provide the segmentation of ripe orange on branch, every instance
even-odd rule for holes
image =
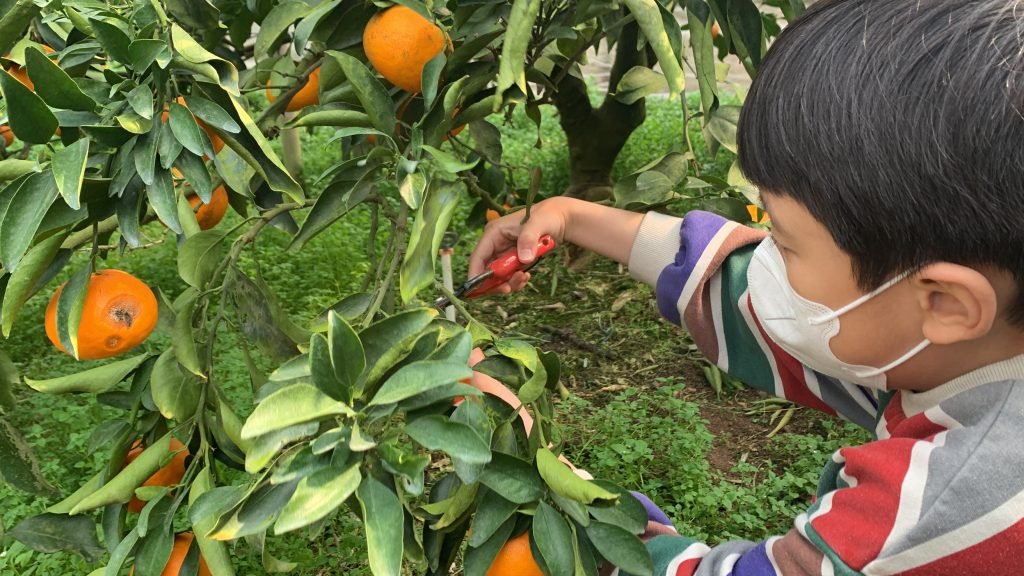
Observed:
[[[171,554],[160,576],[179,576],[186,557],[194,539],[194,534],[190,532],[186,532],[175,535]],[[211,576],[211,573],[204,559],[200,555],[199,559],[198,576]],[[134,565],[131,570],[130,575],[134,575]]]
[[[154,487],[167,487],[174,486],[180,483],[186,472],[185,462],[190,452],[181,442],[172,438],[170,444],[171,451],[176,453],[170,462],[161,468],[145,481],[141,486]],[[136,441],[127,455],[124,464],[126,466],[135,460],[145,450],[140,441]],[[133,496],[127,506],[128,510],[134,513],[140,513],[147,503]]]
[[[134,348],[143,342],[155,328],[158,317],[158,303],[151,289],[139,279],[125,272],[113,268],[92,274],[88,286],[78,330],[78,357],[82,360],[102,359],[118,355]],[[62,284],[54,293],[45,312],[45,330],[50,341],[60,350],[67,353],[61,344],[57,331],[57,302],[64,286]]]
[[[371,64],[383,77],[396,86],[409,92],[417,93],[422,91],[422,70],[428,62],[447,48],[451,49],[451,42],[442,29],[415,11],[404,6],[397,5],[373,15],[363,32],[363,48]]]
[[[8,124],[2,124],[0,127],[0,137],[2,137],[6,146],[11,146],[15,139],[14,135],[10,128]]]
[[[296,112],[308,106],[319,104],[320,72],[320,67],[316,67],[310,74],[305,85],[293,96],[286,106],[285,110],[289,112]],[[271,81],[269,79],[267,83],[266,95],[269,102],[272,103],[276,101],[277,97],[269,86]]]
[[[511,539],[504,545],[487,571],[486,576],[545,576],[534,559],[530,546],[528,531]]]
[[[216,226],[224,217],[226,213],[228,205],[228,195],[224,186],[220,184],[213,192],[209,203],[202,203],[201,199],[195,193],[190,193],[186,198],[190,205],[195,211],[195,216],[201,230],[207,230]]]

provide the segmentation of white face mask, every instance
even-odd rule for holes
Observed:
[[[829,341],[840,332],[840,316],[860,306],[905,278],[908,274],[902,274],[890,280],[875,290],[836,310],[804,298],[795,292],[789,282],[784,261],[774,239],[768,238],[757,247],[748,269],[748,289],[755,314],[771,340],[803,364],[813,370],[848,382],[882,390],[886,389],[886,373],[909,360],[931,343],[926,339],[899,358],[881,368],[848,364],[837,358],[830,348]]]

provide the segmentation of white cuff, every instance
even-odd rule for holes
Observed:
[[[665,267],[673,263],[680,247],[680,232],[682,219],[653,212],[648,212],[643,219],[632,248],[628,265],[631,274],[634,278],[651,286],[655,286],[658,278]]]

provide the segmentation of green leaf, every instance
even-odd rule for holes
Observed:
[[[65,201],[71,208],[77,210],[80,206],[79,197],[87,163],[89,148],[89,139],[82,138],[74,143],[56,152],[52,164],[54,176],[58,190]]]
[[[366,364],[364,349],[359,337],[343,316],[338,314],[331,310],[327,314],[328,334],[328,346],[336,379],[346,391],[346,397],[350,399],[359,377],[365,368]]]
[[[479,159],[475,159],[470,162],[464,162],[456,157],[451,153],[424,144],[421,148],[432,156],[442,170],[454,174],[471,169],[479,163]]]
[[[394,129],[396,121],[395,116],[394,103],[383,85],[371,71],[359,60],[343,52],[327,51],[326,57],[338,66],[354,89],[359,100],[370,119],[372,125],[378,130],[386,134],[391,133]]]
[[[263,469],[283,447],[290,443],[312,435],[318,431],[319,422],[310,422],[285,428],[259,437],[251,441],[249,446],[246,450],[246,471],[253,474]]]
[[[68,74],[36,47],[31,47],[25,51],[28,75],[34,85],[35,91],[46,104],[55,108],[90,112],[96,109],[96,102],[89,96],[84,93],[78,85]]]
[[[679,55],[674,50],[661,13],[657,0],[623,0],[629,11],[633,15],[649,44],[657,56],[658,62],[668,83],[670,98],[680,94],[685,90],[685,76],[682,69]]]
[[[464,558],[464,576],[485,576],[502,548],[512,535],[516,527],[516,518],[513,516],[500,526],[488,540],[477,547],[471,547],[466,550]],[[476,534],[474,522],[474,536]]]
[[[277,485],[263,484],[257,489],[236,509],[221,516],[215,527],[208,535],[211,539],[220,540],[232,540],[261,533],[268,529],[276,519],[281,510],[292,496],[297,486],[297,481],[287,484]]]
[[[346,402],[351,402],[351,389],[343,386],[336,376],[330,354],[327,338],[320,334],[312,334],[309,345],[309,358],[312,381],[315,386],[333,398]]]
[[[641,534],[645,531],[648,520],[647,512],[641,503],[631,494],[626,490],[609,482],[594,480],[597,484],[613,492],[617,493],[620,497],[617,503],[611,506],[605,505],[593,505],[585,507],[597,521],[615,525],[633,534]]]
[[[282,389],[270,395],[257,406],[244,425],[242,431],[242,439],[251,439],[295,425],[341,415],[348,416],[356,415],[351,408],[341,402],[334,400],[310,384],[295,384]]]
[[[0,262],[7,271],[12,272],[17,270],[18,264],[30,245],[44,217],[58,195],[57,186],[50,171],[31,174],[11,183],[0,192]]]
[[[188,150],[200,158],[206,153],[205,137],[191,112],[184,106],[176,102],[171,102],[169,108],[169,124],[176,139]]]
[[[579,477],[557,458],[549,449],[541,447],[536,454],[536,460],[537,468],[544,481],[551,490],[568,499],[586,504],[590,504],[597,500],[613,502],[618,499],[618,495],[603,488],[592,482]]]
[[[455,455],[468,463],[484,464],[489,462],[492,456],[490,448],[474,430],[465,424],[451,422],[441,415],[432,415],[418,418],[405,426],[404,430],[413,440],[430,450],[440,450],[450,455]]]
[[[269,54],[275,47],[278,40],[295,21],[304,17],[312,11],[313,7],[306,3],[298,0],[284,0],[273,7],[260,23],[260,28],[255,41],[253,54],[254,58],[261,58]]]
[[[362,112],[351,110],[312,110],[297,117],[285,126],[289,128],[316,126],[348,127],[371,128],[372,124],[368,115]]]
[[[441,76],[447,62],[446,54],[442,50],[424,65],[421,74],[422,95],[424,100],[423,105],[425,110],[430,110],[437,94],[439,84],[441,81]]]
[[[18,489],[30,493],[42,495],[53,495],[56,491],[53,486],[48,483],[41,473],[38,462],[24,438],[6,419],[0,416],[0,479]]]
[[[149,446],[136,458],[99,489],[83,499],[71,509],[70,514],[75,515],[109,504],[128,502],[133,495],[135,489],[151,476],[172,457],[171,442],[172,437],[169,433]]]
[[[185,369],[199,377],[205,377],[199,358],[197,350],[197,345],[193,331],[193,318],[198,299],[199,291],[190,287],[179,298],[176,304],[181,304],[177,312],[172,330],[172,341],[174,353],[177,360]]]
[[[496,94],[499,98],[495,100],[493,110],[497,111],[501,105],[501,97],[510,87],[517,86],[523,94],[527,93],[525,66],[527,58],[527,52],[533,33],[533,26],[538,16],[542,0],[513,0],[501,52],[497,82]]]
[[[198,118],[208,125],[229,133],[235,134],[241,132],[241,126],[222,108],[214,102],[198,96],[191,95],[185,97],[188,110]]]
[[[103,47],[106,53],[115,60],[123,64],[130,64],[129,48],[131,40],[128,36],[121,28],[114,24],[105,20],[91,18],[89,21],[93,28],[94,33],[97,39]]]
[[[635,535],[617,526],[600,522],[592,522],[586,529],[586,534],[595,547],[604,558],[625,572],[638,576],[652,576],[654,569],[650,554],[641,540]]]
[[[52,138],[58,127],[58,122],[56,117],[41,98],[14,78],[5,70],[0,69],[0,89],[7,107],[7,112],[11,129],[17,138],[31,144],[42,144],[47,142]]]
[[[437,315],[437,311],[432,309],[414,309],[393,315],[370,326],[360,333],[360,339],[364,347],[367,369],[361,377],[362,388],[375,383],[401,359],[405,357],[421,333]]]
[[[154,39],[137,39],[130,43],[128,49],[128,55],[129,63],[133,70],[140,72],[144,71],[156,61],[158,57],[162,56],[168,60],[170,59],[170,50],[165,41]]]
[[[331,0],[333,1],[320,3],[316,8],[303,17],[302,21],[295,27],[293,35],[293,45],[296,52],[301,55],[305,52],[306,45],[311,35],[324,16],[332,13],[341,4],[341,0]]]
[[[178,234],[182,233],[182,228],[177,211],[177,203],[171,173],[165,170],[155,171],[153,184],[147,188],[147,196],[158,218],[170,229]],[[160,140],[174,140],[168,135],[163,135]],[[179,267],[181,264],[181,256],[179,252]]]
[[[418,361],[404,366],[387,379],[370,402],[369,406],[390,404],[395,403],[435,388],[457,382],[472,376],[472,371],[466,364],[438,361]]]
[[[10,532],[10,536],[36,552],[51,553],[68,551],[80,554],[88,562],[93,563],[100,559],[106,551],[97,540],[95,520],[81,516],[74,517],[63,514],[44,513],[21,520]]]
[[[328,186],[317,198],[314,205],[299,231],[289,244],[288,249],[293,251],[300,249],[310,240],[340,218],[364,201],[374,189],[379,167],[375,166],[360,177],[356,183],[343,182]]]
[[[29,173],[36,171],[38,166],[35,161],[26,160],[22,160],[15,158],[7,158],[0,161],[0,182],[4,182],[14,180]]]
[[[14,405],[14,399],[12,391],[15,387],[20,385],[21,379],[20,373],[8,355],[0,349],[0,411],[4,410],[12,410]]]
[[[172,349],[168,349],[160,355],[153,369],[150,384],[153,401],[162,415],[169,420],[182,421],[195,414],[200,400],[201,391],[200,386],[193,378],[183,373]]]
[[[432,283],[435,277],[435,260],[444,234],[450,223],[455,207],[458,203],[459,187],[453,183],[439,179],[435,179],[430,182],[423,204],[417,212],[410,234],[409,242],[400,272],[400,291],[403,302],[409,302],[418,292]]]
[[[573,576],[575,567],[573,547],[573,538],[570,528],[561,514],[545,502],[540,501],[534,516],[531,533],[531,539],[540,552],[548,571],[544,572],[552,576]]]
[[[29,249],[16,270],[12,273],[3,296],[3,304],[0,313],[2,320],[2,333],[5,338],[9,336],[15,320],[25,303],[36,289],[37,284],[43,277],[56,256],[69,232],[65,231],[48,237]]]
[[[400,576],[404,545],[404,517],[402,504],[393,492],[370,475],[361,482],[356,494],[360,504],[367,541],[370,568],[375,576]]]
[[[138,138],[134,153],[134,162],[136,171],[140,179],[148,186],[152,186],[154,183],[159,140],[160,136],[163,131],[160,125],[154,124],[150,131]]]
[[[653,94],[668,92],[668,85],[665,76],[644,66],[635,66],[626,72],[620,80],[614,95],[615,99],[624,104],[631,105]]]
[[[762,16],[758,7],[753,2],[729,2],[727,9],[727,16],[730,34],[737,53],[741,60],[749,58],[752,69],[756,72],[760,65],[765,48],[765,44]],[[756,73],[751,73],[752,78]]]
[[[171,24],[171,38],[175,52],[181,56],[180,65],[193,64],[185,67],[194,72],[205,76],[216,82],[229,94],[237,97],[241,95],[238,85],[238,71],[233,65],[204,48],[183,29],[178,24]]]
[[[537,501],[543,495],[543,486],[540,477],[534,467],[517,457],[499,452],[493,452],[491,461],[481,476],[480,482],[494,492],[509,500],[518,504],[526,504]]]
[[[197,156],[188,152],[182,152],[175,161],[175,166],[180,170],[198,197],[204,202],[209,202],[212,196],[214,187],[206,164]]]
[[[193,529],[195,536],[195,540],[205,561],[213,576],[235,576],[234,568],[228,548],[224,543],[207,538],[206,533],[214,527],[215,520],[211,518],[193,521]],[[189,497],[190,512],[199,497],[213,489],[212,479],[208,468],[203,468],[197,475],[190,488]]]
[[[479,547],[488,541],[509,518],[513,517],[519,505],[505,498],[492,490],[486,492],[480,497],[473,521],[473,531],[468,542],[470,547]]]
[[[733,153],[737,153],[737,127],[740,115],[741,107],[737,106],[721,106],[713,111],[707,123],[707,129],[713,135],[716,140]]]
[[[25,378],[26,384],[36,391],[49,394],[60,394],[74,392],[79,392],[96,394],[104,392],[114,387],[137,368],[150,355],[142,354],[131,358],[106,364],[74,374],[45,380],[36,380]]]
[[[66,352],[78,359],[78,334],[80,321],[92,274],[91,262],[87,264],[74,273],[69,281],[64,285],[57,302],[56,311],[56,328],[61,345]]]
[[[187,238],[179,250],[177,262],[179,275],[187,284],[202,290],[210,280],[223,259],[223,245],[227,232],[211,229]]]
[[[706,118],[710,116],[717,102],[717,93],[716,60],[714,52],[713,35],[712,31],[714,24],[710,9],[706,3],[700,0],[687,0],[686,6],[687,20],[690,33],[690,41],[694,58],[695,71],[701,98],[702,109]]]
[[[274,526],[274,534],[281,534],[301,528],[325,518],[345,502],[357,489],[362,481],[358,462],[344,469],[334,467],[319,471],[301,480],[294,494],[282,511]]]

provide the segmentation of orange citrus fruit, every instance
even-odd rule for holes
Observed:
[[[100,359],[119,355],[141,344],[155,328],[158,317],[158,304],[152,290],[142,281],[128,273],[113,268],[93,273],[88,285],[78,331],[78,357],[82,360]],[[45,331],[50,340],[60,351],[67,352],[62,346],[57,331],[56,311],[58,298],[65,285],[61,285],[54,293],[45,312]]]
[[[721,30],[719,24],[714,22],[711,32],[713,40],[718,38],[721,34]]]
[[[306,83],[292,98],[286,106],[285,111],[292,112],[298,111],[308,106],[319,104],[320,68],[316,67],[310,74]],[[270,103],[276,102],[277,98],[270,86],[270,81],[268,78],[266,93],[267,98]]]
[[[174,486],[180,483],[186,472],[185,461],[189,454],[188,450],[180,441],[172,438],[170,443],[171,451],[176,453],[171,461],[148,478],[141,486],[167,487]],[[135,460],[145,450],[138,439],[132,446],[126,457],[124,467]],[[134,513],[140,513],[147,503],[133,496],[127,506],[128,510]]]
[[[2,137],[6,146],[11,146],[15,138],[13,133],[10,128],[8,124],[0,125],[0,137]]]
[[[396,5],[375,14],[364,29],[363,46],[368,59],[375,69],[387,80],[403,90],[416,93],[422,90],[422,72],[425,65],[445,49],[451,47],[451,43],[442,29],[413,10],[404,6]]]
[[[7,70],[10,74],[30,90],[34,91],[34,84],[29,77],[26,69],[18,64],[12,64]],[[47,55],[55,52],[52,48],[46,45],[39,45]],[[9,57],[9,54],[4,57]]]
[[[497,211],[493,209],[487,209],[485,215],[487,223],[488,222],[495,220],[501,217],[501,214]]]
[[[502,548],[488,570],[485,576],[545,576],[534,559],[530,546],[528,531],[509,540]]]
[[[194,539],[194,534],[190,532],[175,534],[174,542],[171,553],[167,563],[161,573],[161,576],[179,576],[183,564]],[[198,576],[211,576],[211,573],[204,559],[200,556],[199,561]],[[134,567],[130,570],[130,575],[134,574]]]
[[[195,216],[201,230],[207,230],[214,227],[222,220],[226,213],[228,205],[228,195],[224,185],[220,185],[213,192],[209,203],[203,203],[197,195],[193,193],[186,197],[190,205],[195,211]]]

